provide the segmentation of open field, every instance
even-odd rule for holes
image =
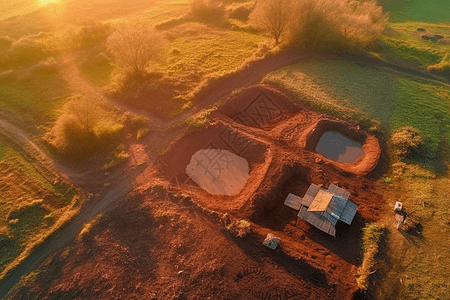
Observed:
[[[149,19],[156,24],[160,22],[187,12],[189,0],[171,0],[167,1],[157,0],[133,0],[129,1],[119,0],[96,0],[92,1],[86,0],[60,0],[48,5],[36,5],[40,0],[13,0],[17,2],[16,6],[10,7],[10,1],[1,3],[9,8],[4,17],[0,9],[0,36],[8,35],[13,38],[17,38],[23,35],[36,34],[40,32],[50,32],[60,30],[69,25],[82,25],[94,21],[111,21],[129,16],[130,18],[136,14]],[[35,11],[36,8],[40,8],[39,10]]]
[[[378,268],[381,273],[375,276],[376,292],[376,299],[447,299],[450,286],[447,266],[450,262],[450,252],[447,241],[450,234],[449,217],[448,212],[450,208],[448,199],[450,182],[448,177],[436,177],[431,173],[414,164],[405,167],[399,166],[393,168],[393,183],[385,185],[383,194],[386,199],[387,211],[392,211],[395,201],[402,201],[413,221],[420,222],[423,227],[422,235],[417,235],[395,230],[395,223],[391,212],[382,220],[389,227],[390,233],[384,254],[386,258],[379,263]]]
[[[50,182],[37,171],[33,165],[5,141],[0,139],[0,176],[1,180],[0,187],[1,192],[0,201],[0,239],[1,247],[0,272],[3,277],[5,269],[9,269],[27,256],[35,246],[39,244],[66,221],[70,219],[77,210],[79,197],[78,191],[70,185],[62,181],[58,182]]]
[[[379,51],[382,57],[389,60],[407,63],[411,66],[415,64],[423,68],[439,63],[449,52],[450,36],[450,26],[443,24],[416,22],[404,22],[400,23],[390,23],[386,32],[381,39],[381,45]],[[435,35],[440,35],[444,38],[436,42],[430,40],[426,40],[421,36],[428,36],[432,37]],[[418,31],[417,28],[422,28],[426,31]]]
[[[0,97],[2,100],[0,103],[0,108],[7,109],[13,112],[22,114],[31,122],[36,125],[42,125],[49,121],[55,121],[58,116],[58,110],[65,102],[67,97],[71,95],[71,91],[66,81],[62,78],[59,70],[52,72],[43,74],[35,71],[32,68],[27,70],[14,72],[11,79],[5,80],[0,80]]]
[[[379,2],[383,5],[384,9],[390,12],[390,18],[392,22],[407,22],[411,21],[432,22],[440,22],[444,23],[450,21],[450,3],[444,0],[435,0],[431,1],[427,0],[422,0],[408,1],[396,0],[388,1],[383,0]]]

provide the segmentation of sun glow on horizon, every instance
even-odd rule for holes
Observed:
[[[58,2],[61,0],[39,0],[39,1],[41,5],[45,5]]]

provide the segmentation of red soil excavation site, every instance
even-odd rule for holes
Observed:
[[[355,274],[360,262],[361,249],[360,240],[364,223],[378,219],[383,198],[374,192],[376,188],[372,174],[377,173],[381,150],[377,139],[368,135],[358,124],[344,121],[313,111],[294,102],[278,91],[264,86],[255,86],[234,94],[220,107],[209,116],[210,125],[204,129],[186,135],[173,142],[168,152],[158,159],[158,178],[167,189],[136,190],[116,205],[91,231],[73,244],[70,251],[61,251],[48,261],[37,282],[14,293],[16,299],[34,298],[45,299],[71,297],[85,299],[352,299],[357,290]],[[297,218],[297,211],[283,205],[287,195],[291,193],[302,197],[311,183],[322,184],[325,189],[331,182],[351,193],[350,200],[359,207],[351,226],[338,221],[335,238]],[[192,157],[199,150],[208,148],[227,150],[247,160],[249,167],[249,177],[242,191],[234,196],[209,195],[184,173]],[[316,152],[314,147],[325,131],[336,131],[360,143],[365,154],[350,165],[333,161]],[[252,232],[241,239],[225,228],[226,218],[234,220],[244,219],[251,221]],[[269,231],[282,239],[280,245],[275,251],[261,245]]]
[[[381,149],[377,139],[368,135],[357,123],[343,121],[311,110],[294,102],[279,91],[263,86],[254,86],[232,96],[216,111],[210,115],[210,126],[200,131],[187,135],[173,143],[168,153],[164,156],[161,171],[162,176],[167,179],[174,188],[192,196],[201,207],[213,211],[229,214],[239,219],[251,220],[255,225],[255,231],[258,241],[262,241],[269,231],[276,234],[282,241],[281,251],[292,260],[279,268],[294,268],[299,259],[310,268],[312,274],[306,275],[306,280],[315,285],[332,287],[337,292],[336,299],[350,298],[356,289],[355,280],[355,272],[359,263],[361,230],[365,222],[377,219],[381,205],[382,198],[374,192],[374,183],[366,176],[374,170],[380,160]],[[350,226],[338,223],[336,238],[329,236],[300,219],[297,220],[296,211],[283,204],[289,192],[302,197],[311,183],[320,184],[327,188],[329,184],[334,183],[350,192],[350,198],[358,207],[357,215]],[[246,159],[250,168],[250,178],[238,196],[224,196],[210,195],[197,186],[184,172],[193,154],[197,151],[206,148],[212,148],[228,150]],[[336,131],[360,143],[365,154],[350,164],[333,161],[316,152],[315,148],[321,136],[328,131]]]

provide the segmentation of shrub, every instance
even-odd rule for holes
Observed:
[[[142,128],[138,129],[136,137],[138,141],[140,140],[148,134],[150,130],[149,128]]]
[[[39,42],[39,40],[34,38],[31,36],[25,36],[13,42],[8,52],[8,59],[13,62],[28,63],[41,60],[48,56],[47,50],[43,44]]]
[[[239,20],[243,22],[247,22],[248,19],[250,14],[254,8],[254,3],[250,2],[248,3],[244,3],[238,6],[233,7],[229,9],[228,14],[230,18]]]
[[[418,147],[424,143],[424,141],[418,130],[410,126],[403,126],[394,131],[391,137],[391,143],[394,149],[394,154],[400,157],[405,157],[417,150]]]
[[[141,115],[136,115],[129,112],[125,113],[125,125],[131,129],[132,130],[138,130],[141,128],[143,128],[148,127],[149,119],[148,117]]]
[[[192,0],[190,7],[191,13],[195,20],[206,22],[215,22],[222,21],[225,15],[225,8],[222,2],[218,0]]]
[[[129,159],[130,155],[126,152],[126,148],[124,144],[120,144],[110,156],[108,159],[110,161],[106,163],[101,167],[101,171],[105,172],[110,170],[116,166],[123,163]]]
[[[352,51],[370,48],[374,45],[378,38],[382,33],[388,21],[388,14],[383,13],[382,7],[378,5],[376,1],[369,0],[365,1],[329,0],[304,0],[296,2],[296,7],[294,15],[298,17],[293,20],[290,29],[291,43],[295,45],[300,44],[306,48],[324,51]]]
[[[39,61],[47,58],[60,52],[62,48],[60,47],[63,43],[62,39],[59,35],[50,33],[42,32],[36,35],[30,35],[24,36],[12,42],[8,51],[3,54],[3,64],[10,67]]]
[[[66,156],[71,156],[75,158],[81,158],[91,153],[96,150],[105,149],[119,137],[123,128],[123,124],[117,121],[117,116],[95,102],[85,98],[73,98],[65,105],[61,114],[54,124],[47,136],[47,141],[62,154]]]
[[[239,220],[233,222],[227,226],[227,229],[232,231],[239,237],[244,237],[251,232],[251,225],[249,221],[243,220]]]
[[[109,24],[94,20],[90,20],[84,25],[77,28],[72,28],[72,32],[69,34],[69,38],[72,48],[83,48],[92,46],[99,43],[104,43],[107,39],[111,32],[111,27]]]

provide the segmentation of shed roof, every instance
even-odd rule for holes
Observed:
[[[308,211],[315,212],[321,211],[325,211],[329,205],[330,202],[333,196],[333,194],[323,190],[319,190],[313,201],[309,207]]]
[[[311,184],[301,204],[298,216],[319,229],[331,235],[335,236],[335,226],[338,220],[340,220],[350,225],[357,211],[357,205],[347,199],[350,193],[334,185],[330,185],[329,190],[324,190],[313,184]]]
[[[317,228],[333,236],[335,236],[336,232],[335,228],[335,224],[329,221],[329,219],[324,216],[322,212],[312,212],[308,210],[308,208],[302,205],[298,214],[298,216]]]

